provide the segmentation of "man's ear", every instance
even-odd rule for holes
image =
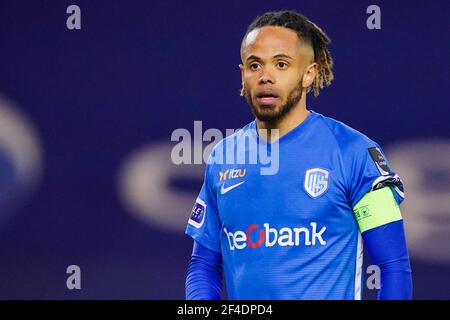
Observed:
[[[240,96],[244,96],[244,68],[243,64],[239,64],[239,68],[241,72],[241,83]]]
[[[311,86],[312,85],[317,74],[317,63],[314,62],[305,68],[305,70],[302,82],[302,86],[305,88],[307,88]]]
[[[241,77],[243,81],[243,79],[244,68],[243,64],[240,64],[238,65],[241,72]]]

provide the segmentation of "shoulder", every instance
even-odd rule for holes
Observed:
[[[335,119],[330,117],[319,114],[320,122],[325,126],[343,154],[351,154],[365,150],[372,147],[379,147],[378,144],[363,133],[355,129],[341,121]]]
[[[233,133],[228,135],[222,139],[213,147],[209,158],[207,164],[218,164],[217,158],[224,157],[227,152],[232,152],[239,143],[244,142],[247,138],[255,137],[256,133],[255,125],[255,121],[252,121],[240,129],[235,130]]]

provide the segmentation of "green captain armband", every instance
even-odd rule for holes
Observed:
[[[402,219],[399,207],[390,188],[388,187],[384,187],[380,189],[366,193],[360,201],[352,208],[361,233],[380,226]]]

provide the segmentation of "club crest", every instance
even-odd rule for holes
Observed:
[[[328,188],[328,181],[329,173],[326,169],[314,168],[306,171],[304,181],[304,187],[306,192],[312,197],[317,197],[325,193]]]

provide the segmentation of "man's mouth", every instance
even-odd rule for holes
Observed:
[[[275,105],[280,99],[280,98],[277,93],[271,92],[261,92],[256,94],[256,98],[257,102],[261,105]]]

